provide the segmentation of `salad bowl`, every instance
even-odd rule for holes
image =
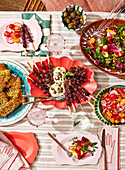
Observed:
[[[80,44],[81,50],[83,54],[90,63],[98,69],[110,75],[122,78],[125,78],[125,71],[123,72],[122,72],[119,70],[114,69],[106,66],[104,65],[102,65],[96,61],[94,57],[93,58],[92,54],[87,53],[85,49],[86,37],[87,34],[91,29],[92,28],[94,27],[95,29],[99,27],[98,26],[103,22],[103,18],[102,20],[95,21],[91,23],[86,27],[85,28],[82,33],[80,39]],[[115,19],[113,20],[115,21],[113,21],[111,26],[124,26],[125,24],[125,20]],[[122,63],[121,61],[120,65]],[[107,45],[109,45],[108,43]],[[124,55],[123,56],[124,58]]]

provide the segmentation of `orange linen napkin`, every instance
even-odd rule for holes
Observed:
[[[12,170],[31,169],[29,165],[22,155],[19,153],[15,147],[5,135],[0,131],[0,170]]]

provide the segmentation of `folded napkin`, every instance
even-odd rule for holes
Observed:
[[[40,46],[39,47],[35,52],[33,51],[28,51],[28,55],[31,56],[40,56],[38,55],[42,56],[46,56],[48,54],[49,56],[49,52],[47,47],[46,46],[46,40],[47,38],[50,34],[50,14],[36,13],[38,14],[32,13],[23,13],[22,15],[22,19],[24,19],[28,20],[32,18],[33,17],[37,20],[41,28],[42,34],[43,32],[43,37],[42,37]],[[20,53],[22,54],[20,55],[25,56],[25,53],[23,52]]]
[[[16,170],[31,169],[29,165],[25,159],[23,157],[18,151],[8,138],[0,131],[0,170]]]
[[[117,170],[121,169],[119,167],[119,128],[105,127],[100,127],[102,128],[98,128],[98,134],[101,141],[102,137],[102,132],[104,128],[105,130],[105,136],[106,152],[107,166],[107,170]],[[100,170],[104,170],[104,160],[103,151],[100,159],[99,162],[99,164],[98,169]]]

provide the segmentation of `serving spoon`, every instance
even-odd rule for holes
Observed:
[[[32,97],[43,98],[38,100],[37,100],[29,102],[24,102],[23,105],[34,103],[39,102],[46,101],[50,100],[61,101],[65,100],[65,96],[63,93],[62,95],[54,98],[54,97],[41,96],[29,95],[23,95],[23,97]]]

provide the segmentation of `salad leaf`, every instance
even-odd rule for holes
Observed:
[[[56,68],[56,66],[55,68],[52,64],[51,67],[53,72]]]
[[[49,84],[46,85],[49,87],[51,87],[51,85]]]
[[[91,147],[93,147],[98,143],[96,142],[95,142],[91,144]]]
[[[105,37],[101,37],[101,43],[104,45],[108,44],[106,43],[107,41],[107,36],[103,36]]]
[[[95,49],[92,47],[86,47],[84,48],[86,53],[90,52],[88,51]]]
[[[64,74],[63,78],[65,81],[66,77],[67,76],[71,76],[75,75],[71,72],[66,72],[68,73]]]
[[[100,48],[99,45],[96,49],[96,53],[100,53]]]
[[[75,121],[73,125],[74,127],[80,123],[81,121],[80,120],[76,122]]]

